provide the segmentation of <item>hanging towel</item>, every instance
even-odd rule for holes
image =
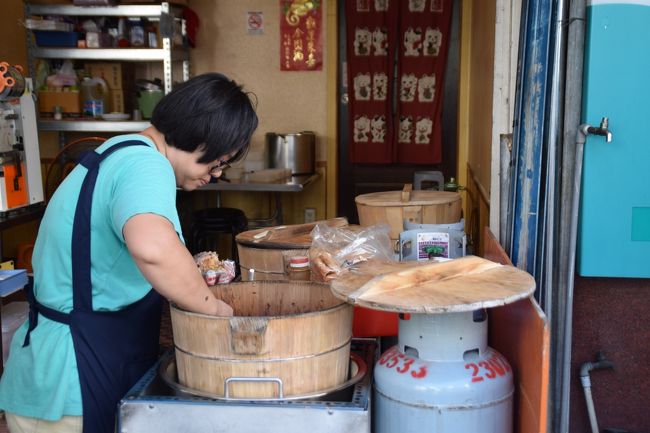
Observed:
[[[348,110],[349,161],[353,163],[391,163],[393,159],[393,140],[394,132],[393,94],[394,62],[396,57],[398,2],[386,0],[351,0],[345,2],[346,25],[347,81],[349,99]]]
[[[397,111],[395,118],[395,132],[394,161],[400,163],[423,164],[439,164],[442,158],[441,133],[442,91],[444,87],[444,75],[449,45],[452,11],[452,0],[406,0],[398,2],[399,12],[398,50]]]

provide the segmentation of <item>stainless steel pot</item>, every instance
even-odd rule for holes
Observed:
[[[304,131],[299,133],[279,134],[281,133],[267,133],[265,144],[265,156],[268,168],[284,168],[291,169],[292,175],[314,174],[315,170],[315,133],[308,131]]]

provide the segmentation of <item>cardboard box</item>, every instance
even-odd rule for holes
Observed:
[[[110,90],[128,89],[132,87],[135,77],[134,65],[129,63],[109,62],[104,62],[100,63],[86,63],[84,68],[91,77],[99,77],[105,80]]]
[[[81,112],[80,93],[77,91],[38,91],[38,105],[40,113],[54,113],[54,106],[60,106],[63,114],[79,116]]]
[[[110,99],[108,109],[112,112],[126,113],[125,108],[124,91],[120,89],[115,90],[110,90]]]

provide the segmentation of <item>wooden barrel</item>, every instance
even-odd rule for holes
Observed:
[[[335,218],[314,223],[295,225],[286,225],[246,231],[236,236],[240,269],[243,281],[249,280],[249,273],[251,269],[255,269],[254,280],[288,280],[287,266],[291,257],[302,255],[307,255],[311,242],[310,234],[317,223],[324,223],[332,227],[340,227],[347,226],[347,218]]]
[[[383,223],[389,224],[391,228],[390,237],[395,245],[399,239],[399,235],[403,230],[404,220],[420,224],[436,224],[455,223],[460,221],[462,208],[460,195],[455,192],[420,190],[412,190],[411,185],[407,184],[402,191],[388,191],[359,195],[355,199],[361,226],[368,226]]]
[[[210,288],[216,296],[231,305],[234,310],[234,317],[219,317],[187,312],[172,304],[171,315],[179,382],[186,387],[218,395],[225,395],[225,381],[229,379],[228,389],[230,397],[243,398],[279,398],[278,378],[282,383],[284,397],[311,393],[337,386],[347,380],[350,357],[350,342],[352,335],[352,306],[334,297],[328,285],[310,282],[268,281],[254,281],[219,285]],[[267,382],[249,382],[249,378],[268,378]]]

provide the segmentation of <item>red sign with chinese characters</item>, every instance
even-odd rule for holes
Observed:
[[[281,48],[280,65],[282,71],[314,71],[322,69],[322,9],[320,0],[280,0],[281,6],[280,28],[281,40]]]

